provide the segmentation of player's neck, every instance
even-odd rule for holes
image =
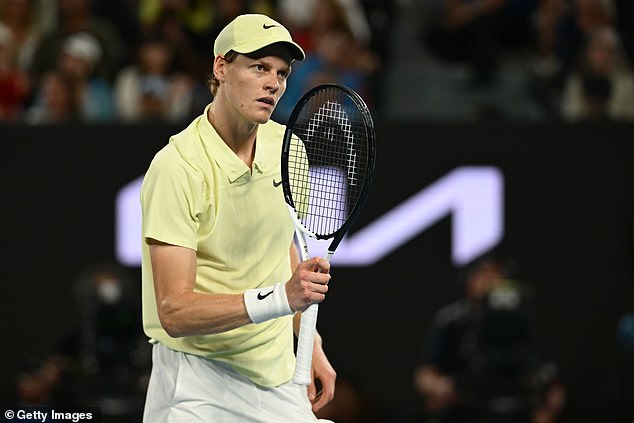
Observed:
[[[234,153],[251,169],[255,153],[255,142],[257,133],[258,123],[246,122],[224,113],[222,107],[217,107],[213,103],[207,114],[207,118],[221,138]]]

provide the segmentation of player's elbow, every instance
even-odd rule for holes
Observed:
[[[186,336],[186,333],[176,324],[175,324],[168,319],[161,319],[161,325],[167,334],[172,338],[177,338],[181,337]]]
[[[187,332],[179,316],[178,309],[170,304],[166,299],[160,303],[158,313],[160,324],[165,331],[170,337],[175,338],[186,336]]]

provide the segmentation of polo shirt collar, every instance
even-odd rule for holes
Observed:
[[[209,151],[212,158],[228,177],[230,183],[233,183],[247,174],[247,177],[251,176],[250,169],[229,147],[222,139],[208,120],[208,111],[211,105],[210,103],[206,108],[199,122],[199,131],[204,146]],[[256,141],[256,149],[253,164],[253,171],[261,173],[268,169],[267,164],[273,164],[271,153],[264,142]],[[258,127],[258,135],[262,134],[263,124]]]

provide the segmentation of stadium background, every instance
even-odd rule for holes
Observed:
[[[568,396],[566,422],[629,421],[633,413],[634,396],[632,339],[618,329],[622,316],[634,312],[633,256],[634,160],[631,124],[518,124],[498,123],[426,124],[390,121],[378,124],[378,156],[375,183],[367,207],[352,234],[455,168],[470,165],[498,167],[505,178],[505,235],[500,245],[520,263],[523,280],[534,288],[532,306],[538,345],[542,358],[559,365]],[[106,125],[96,127],[88,125],[26,127],[6,125],[0,127],[2,143],[3,255],[0,278],[3,282],[2,330],[3,350],[0,365],[0,398],[11,398],[16,370],[31,356],[43,356],[52,352],[74,317],[71,291],[80,270],[93,263],[115,259],[114,203],[117,190],[143,173],[153,155],[179,127],[157,124],[124,126]],[[339,374],[352,377],[381,408],[397,415],[414,415],[420,407],[411,380],[433,312],[461,294],[456,269],[451,260],[451,215],[447,216],[374,265],[365,268],[335,267],[331,293],[320,311],[319,329],[325,338],[325,348]],[[140,269],[132,267],[128,269],[137,281]]]

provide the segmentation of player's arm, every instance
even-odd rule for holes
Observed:
[[[333,399],[335,391],[336,372],[328,360],[322,347],[322,338],[316,331],[315,335],[312,359],[313,374],[314,380],[319,380],[321,385],[321,391],[317,392],[316,384],[313,380],[308,387],[308,397],[312,404],[313,411],[317,411]],[[299,255],[294,243],[292,243],[290,252],[291,260],[291,268],[296,269],[300,263]],[[294,317],[294,333],[298,335],[300,325],[301,313],[297,313]]]
[[[189,248],[167,244],[154,240],[148,239],[158,314],[161,324],[168,334],[173,337],[218,333],[230,330],[251,323],[250,318],[246,310],[242,294],[211,294],[199,293],[194,291],[196,276],[196,252]]]
[[[253,322],[246,307],[243,293],[235,294],[209,294],[194,291],[196,276],[196,252],[189,248],[172,245],[149,239],[150,252],[158,314],[162,326],[170,336],[175,337],[221,333]],[[298,265],[290,280],[284,286],[291,311],[302,311],[314,302],[323,300],[330,277],[327,273],[329,264],[322,259],[315,258]],[[315,272],[316,267],[325,273]]]
[[[327,358],[322,346],[322,339],[318,332],[315,332],[314,345],[312,360],[313,375],[314,379],[308,387],[308,397],[312,404],[312,408],[315,413],[334,398],[335,390],[336,373],[334,369]],[[317,387],[314,380],[319,380],[321,388],[318,392]]]

